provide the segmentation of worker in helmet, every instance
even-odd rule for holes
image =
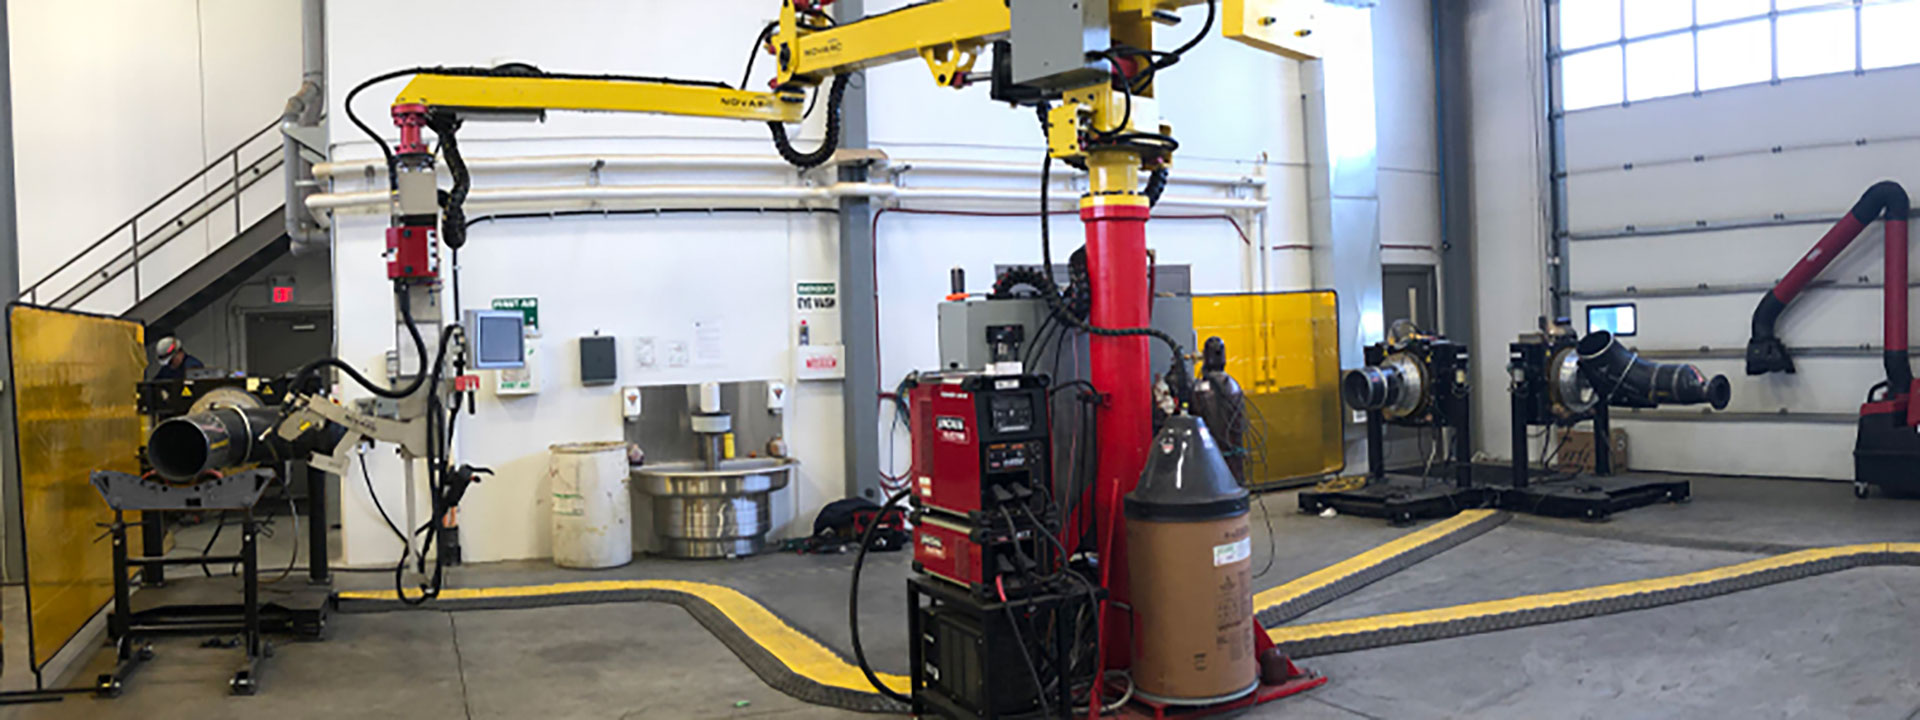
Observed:
[[[201,360],[187,353],[182,342],[176,337],[169,336],[161,339],[155,345],[155,352],[159,365],[153,379],[158,380],[177,380],[186,378],[188,370],[201,368],[205,366]]]

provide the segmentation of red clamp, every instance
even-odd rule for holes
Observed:
[[[454,379],[454,390],[457,392],[468,392],[478,389],[480,383],[480,379],[478,375],[470,374],[456,376]]]

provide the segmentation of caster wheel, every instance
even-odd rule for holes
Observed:
[[[150,644],[141,647],[137,652],[138,658],[142,661],[151,661],[155,656],[155,648]]]
[[[121,680],[110,675],[100,675],[97,681],[95,691],[97,696],[108,698],[119,697],[125,688]]]
[[[1865,499],[1870,496],[1870,486],[1865,483],[1855,483],[1853,487],[1853,493],[1856,498]]]
[[[230,680],[230,687],[233,695],[249,696],[254,695],[257,691],[257,686],[254,680],[244,674],[240,674]]]

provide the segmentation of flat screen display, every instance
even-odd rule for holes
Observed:
[[[1624,304],[1592,305],[1586,308],[1588,333],[1605,330],[1616,336],[1633,336],[1637,334],[1637,307],[1631,303]]]

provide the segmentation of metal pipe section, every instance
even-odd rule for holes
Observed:
[[[272,431],[279,418],[278,408],[220,408],[214,410],[171,418],[155,427],[147,441],[147,460],[159,476],[169,481],[191,481],[211,472],[223,471],[240,465],[266,461],[284,455],[284,445]]]
[[[1601,330],[1588,334],[1577,346],[1581,366],[1600,397],[1611,405],[1623,407],[1655,407],[1663,405],[1708,403],[1716,410],[1723,410],[1731,399],[1730,383],[1723,374],[1709,378],[1695,365],[1676,363],[1658,363],[1647,360],[1628,350],[1608,331]]]
[[[473,158],[465,162],[473,174],[525,172],[703,169],[787,170],[792,168],[784,159],[770,155],[689,154],[573,154],[568,155]],[[1022,178],[1037,177],[1038,170],[1031,164],[954,160],[915,160],[889,159],[877,170],[895,174],[914,172],[1001,176]],[[1269,179],[1255,174],[1235,174],[1182,172],[1169,177],[1170,183],[1196,186],[1259,187],[1267,185]],[[371,175],[378,177],[385,176],[384,162],[378,159],[358,159],[314,164],[314,176],[323,179]],[[1085,178],[1087,172],[1070,169],[1056,169],[1054,174],[1060,178]]]
[[[851,196],[902,201],[980,202],[1030,204],[1037,202],[1037,191],[966,188],[921,188],[869,182],[846,182],[820,187],[773,185],[668,185],[487,188],[470,192],[467,208],[507,205],[555,205],[569,202],[599,208],[602,203],[639,202],[688,202],[723,200],[746,201],[832,201]],[[317,193],[307,197],[306,206],[317,214],[345,210],[385,210],[391,201],[391,192],[382,190],[345,193]],[[1177,207],[1258,212],[1265,209],[1266,203],[1260,199],[1163,195],[1157,207]]]
[[[1849,210],[1759,303],[1753,314],[1745,368],[1749,375],[1796,371],[1783,342],[1773,333],[1776,322],[1784,308],[1818,276],[1865,227],[1878,217],[1885,217],[1884,328],[1883,359],[1891,396],[1907,395],[1913,379],[1907,355],[1908,219],[1911,209],[1908,195],[1897,182],[1882,181],[1871,186]]]

